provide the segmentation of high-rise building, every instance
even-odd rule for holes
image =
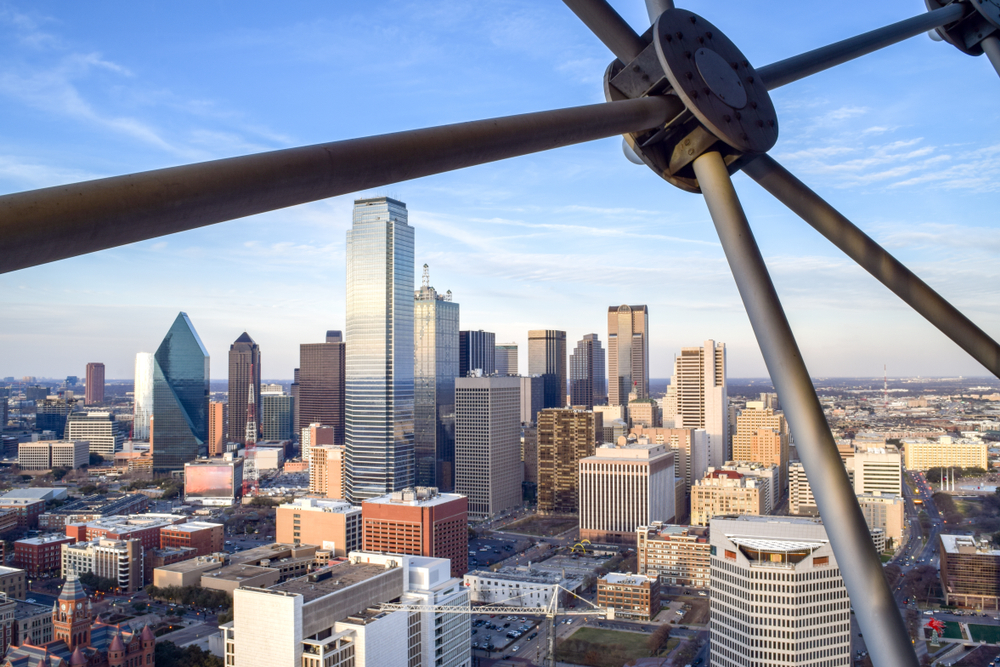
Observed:
[[[86,377],[85,400],[85,405],[96,405],[104,403],[105,379],[105,364],[98,362],[87,363],[86,370]]]
[[[519,376],[520,386],[520,419],[522,423],[528,424],[532,424],[536,422],[538,412],[544,408],[544,377],[537,375],[534,376]]]
[[[341,331],[331,330],[326,333],[325,343],[300,344],[300,365],[297,378],[297,394],[293,408],[298,416],[296,430],[300,431],[315,422],[334,428],[334,444],[343,444],[345,440],[345,398],[346,346]]]
[[[508,343],[496,345],[495,350],[495,359],[496,373],[501,375],[518,376],[518,347],[516,343]]]
[[[749,664],[797,667],[851,664],[851,611],[847,591],[823,524],[817,520],[770,516],[713,519],[710,526],[711,562],[711,665],[722,667],[743,667]]]
[[[520,450],[520,378],[504,377],[459,377],[455,384],[455,492],[468,497],[468,511],[470,518],[477,520],[488,519],[520,505],[522,496],[523,467]]]
[[[355,200],[352,229],[347,232],[347,309],[346,400],[345,436],[347,457],[347,497],[354,502],[380,496],[412,486],[414,477],[413,426],[413,374],[414,354],[413,311],[414,232],[407,222],[407,211],[404,203],[385,197]]]
[[[323,500],[312,498],[298,498],[291,502],[279,505],[276,511],[275,521],[276,527],[275,537],[277,542],[283,544],[308,544],[330,549],[335,557],[346,557],[350,552],[359,550],[361,545],[361,508],[343,501]]]
[[[609,307],[608,312],[608,351],[609,401],[611,405],[627,404],[630,393],[635,392],[638,398],[647,398],[649,394],[648,312],[647,306],[643,305],[630,306],[622,305]]]
[[[736,461],[749,461],[779,466],[781,488],[784,489],[788,483],[788,467],[789,447],[788,428],[783,414],[765,406],[762,401],[748,401],[744,410],[740,412],[736,420],[736,430],[732,438],[732,459]]]
[[[586,334],[577,344],[576,348],[570,356],[570,406],[591,409],[596,405],[601,405],[607,402],[607,385],[605,373],[605,355],[597,334]]]
[[[966,608],[994,610],[1000,606],[1000,550],[985,536],[980,540],[968,535],[940,534],[939,539],[940,567],[940,578],[946,604]]]
[[[213,456],[221,455],[225,451],[225,447],[227,440],[225,436],[226,422],[228,404],[220,401],[209,401],[209,433],[207,445],[208,455]]]
[[[459,304],[452,301],[451,291],[441,295],[430,285],[428,267],[425,263],[421,289],[415,293],[414,312],[414,427],[415,479],[417,486],[433,486],[449,493],[454,487],[455,378],[459,376]]]
[[[668,444],[675,453],[675,467],[676,473],[688,491],[697,479],[701,479],[707,470],[707,436],[703,429],[661,428],[647,428],[643,426],[636,426],[631,429],[631,433],[637,436],[640,440],[644,437],[648,438],[651,443],[662,444]]]
[[[154,355],[153,442],[153,465],[156,470],[180,470],[186,462],[194,460],[200,453],[207,454],[210,357],[186,313],[180,312]]]
[[[528,334],[529,375],[540,375],[543,379],[544,387],[543,408],[561,408],[566,405],[567,393],[567,369],[566,332],[554,330],[531,330]]]
[[[289,388],[289,392],[293,399],[293,431],[297,434],[301,431],[299,391],[299,386],[300,368],[293,369],[293,380]]]
[[[762,486],[759,479],[731,470],[710,468],[708,473],[691,488],[691,516],[690,520],[693,525],[709,525],[712,517],[722,515],[760,515],[765,513],[766,502],[770,491]]]
[[[335,430],[332,426],[328,426],[318,423],[313,423],[301,429],[301,435],[300,439],[301,447],[301,458],[304,460],[311,460],[311,451],[313,447],[325,445],[335,445]]]
[[[564,408],[542,410],[538,416],[537,434],[538,446],[538,512],[544,514],[577,514],[579,507],[579,461],[595,454],[597,435],[604,429],[600,413]]]
[[[115,452],[121,451],[124,441],[124,437],[119,424],[111,413],[100,411],[72,412],[68,417],[66,439],[77,441],[87,441],[89,445],[89,454],[98,454],[108,461],[113,461]]]
[[[36,415],[35,429],[41,432],[52,430],[56,438],[64,438],[67,418],[74,408],[75,403],[61,400],[44,400],[36,401]]]
[[[310,482],[309,487],[309,492],[327,498],[344,499],[344,445],[327,445],[316,445],[311,449],[309,463]]]
[[[662,425],[661,409],[655,399],[649,398],[634,398],[628,402],[628,412],[629,420],[633,427],[639,426],[649,428],[660,428]]]
[[[136,354],[133,398],[134,402],[132,439],[148,442],[151,435],[150,430],[150,422],[153,412],[153,396],[154,354],[141,352]]]
[[[282,392],[267,392],[261,394],[261,402],[257,411],[260,416],[260,424],[263,440],[273,440],[278,441],[291,440],[293,435],[292,426],[294,409],[292,397]]]
[[[853,458],[853,477],[855,493],[859,495],[876,492],[902,496],[902,457],[898,449],[891,444],[884,447],[874,448],[863,451],[858,450]]]
[[[675,360],[675,367],[671,382],[676,402],[676,415],[664,414],[665,418],[674,416],[674,427],[693,428],[705,428],[708,438],[708,465],[718,467],[732,458],[729,450],[728,403],[725,344],[707,340],[703,347],[682,348],[681,353]]]
[[[250,396],[249,387],[253,388],[253,401],[255,406],[254,419],[256,433],[260,434],[261,416],[261,368],[259,347],[247,332],[243,332],[230,347],[229,356],[228,397],[228,415],[231,422],[228,426],[227,437],[229,441],[242,442],[246,439],[248,419],[248,404]]]
[[[459,331],[459,377],[466,377],[470,372],[481,371],[480,375],[488,376],[496,373],[495,354],[496,350],[495,339],[495,334],[481,330],[475,331]]]
[[[789,513],[793,515],[799,515],[818,516],[819,512],[804,467],[798,460],[789,463]]]

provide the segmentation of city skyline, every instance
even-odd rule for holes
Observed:
[[[252,8],[235,18],[218,9],[206,9],[195,26],[181,14],[161,17],[155,8],[83,9],[14,3],[1,21],[9,70],[0,98],[9,129],[0,171],[0,188],[8,192],[252,151],[602,100],[600,77],[611,56],[563,6],[511,1],[484,41],[462,34],[480,23],[485,8],[463,6],[450,12],[385,3],[361,9],[303,5],[293,18],[269,8]],[[647,303],[651,310],[650,375],[668,378],[675,350],[708,337],[728,341],[734,377],[764,377],[764,368],[703,204],[623,160],[618,139],[608,140],[393,186],[390,192],[410,205],[418,265],[427,262],[465,308],[463,328],[493,330],[498,340],[519,342],[521,368],[526,362],[526,330],[563,329],[571,341],[604,327],[594,303]],[[0,373],[7,375],[81,375],[87,360],[103,359],[109,379],[130,377],[134,353],[152,348],[176,311],[189,312],[217,360],[239,331],[250,330],[268,356],[269,376],[291,378],[298,345],[344,323],[344,232],[350,223],[352,195],[0,276],[0,306],[13,315],[0,323]],[[914,77],[963,89],[963,104],[988,103],[989,65],[919,37],[774,93],[782,129],[774,155],[913,268],[989,333],[1000,331],[995,284],[998,240],[992,199],[1000,181],[990,157],[1000,142],[997,128],[940,127],[956,104],[942,96],[927,103],[910,86]],[[875,376],[886,363],[893,375],[986,375],[984,370],[743,176],[735,179],[811,371],[815,376]],[[920,12],[912,2],[883,3],[869,12],[817,19],[819,8],[800,6],[781,13],[782,40],[760,40],[768,15],[734,2],[719,2],[710,15],[759,65]],[[449,74],[427,65],[457,58],[467,79],[493,92],[488,97],[440,93]],[[345,105],[337,94],[365,75],[381,77],[382,85]],[[375,27],[400,38],[391,57],[367,36]],[[329,47],[321,36],[340,26],[351,26],[350,46]],[[633,26],[645,25],[642,3],[615,4]],[[876,67],[911,74],[890,82],[876,75]],[[237,278],[257,283],[260,289],[239,291]],[[533,71],[538,79],[526,84],[514,71]],[[57,345],[68,330],[79,345]],[[322,76],[323,90],[300,84]]]

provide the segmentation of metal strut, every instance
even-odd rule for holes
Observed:
[[[782,404],[860,626],[869,638],[868,644],[874,664],[880,667],[915,667],[919,664],[906,628],[882,571],[882,566],[802,357],[722,158],[718,152],[707,152],[696,159],[693,166],[774,386],[782,400]]]

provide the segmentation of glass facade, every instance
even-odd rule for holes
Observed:
[[[609,396],[609,405],[627,405],[629,401],[629,394],[634,391],[640,399],[648,397],[649,374],[648,369],[648,308],[644,305],[609,307],[608,309],[608,374],[610,379]]]
[[[467,377],[471,371],[480,370],[482,376],[489,376],[496,373],[495,354],[495,333],[479,331],[459,331],[459,377]]]
[[[597,334],[586,334],[577,344],[575,351],[570,355],[570,406],[583,406],[591,410],[594,405],[604,405],[607,401],[607,387],[605,371],[605,353]]]
[[[451,294],[440,295],[426,283],[415,295],[414,308],[414,425],[415,477],[417,486],[433,486],[450,493],[454,488],[455,378],[459,376],[459,304],[451,302]]]
[[[414,481],[414,289],[414,232],[408,224],[405,204],[387,197],[355,200],[352,229],[347,232],[346,416],[345,423],[347,497],[355,502],[412,486]]]
[[[156,470],[181,470],[185,463],[207,454],[210,357],[186,313],[180,312],[154,356],[153,399],[153,465]]]
[[[261,399],[259,417],[261,421],[262,439],[282,441],[293,439],[292,423],[294,411],[294,399],[289,395],[283,394],[263,393]]]
[[[230,347],[229,356],[228,387],[228,413],[231,423],[227,425],[227,441],[242,442],[247,438],[249,417],[248,409],[250,389],[252,384],[255,404],[253,432],[259,434],[261,426],[261,359],[260,348],[248,333],[244,332]]]
[[[153,391],[154,357],[152,353],[141,352],[136,354],[135,369],[133,431],[132,438],[136,440],[148,441],[150,434],[150,418],[152,417]]]
[[[531,330],[528,339],[528,375],[540,375],[543,379],[544,387],[543,408],[565,407],[567,395],[567,367],[566,332],[554,330]]]

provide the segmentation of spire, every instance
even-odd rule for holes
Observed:
[[[126,650],[124,645],[121,640],[120,633],[116,633],[109,647],[109,652],[113,651],[122,652]]]
[[[422,286],[425,290],[430,287],[429,280],[429,267],[426,263],[423,265],[422,282]]]
[[[89,597],[86,592],[76,573],[70,573],[68,576],[59,596],[58,599],[68,601],[87,600]]]
[[[155,637],[153,633],[150,628],[149,624],[146,624],[143,629],[141,634],[141,638],[143,642],[150,641],[155,641]]]
[[[78,666],[87,665],[88,661],[81,650],[82,649],[78,646],[74,649],[70,659],[69,664],[72,666]]]
[[[249,335],[245,330],[234,342],[234,344],[245,343],[252,345],[256,344],[254,340]]]

